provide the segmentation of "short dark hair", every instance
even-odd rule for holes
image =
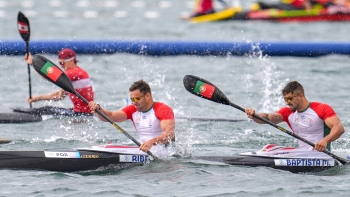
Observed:
[[[149,85],[142,79],[141,80],[135,81],[131,86],[129,89],[130,92],[134,91],[138,89],[139,89],[141,93],[145,94],[147,93],[151,93],[151,89]]]
[[[285,95],[289,93],[295,93],[295,92],[300,94],[300,93],[304,94],[304,90],[303,86],[298,82],[296,81],[292,81],[288,83],[282,90],[282,95]]]

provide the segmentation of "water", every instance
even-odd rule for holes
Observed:
[[[97,102],[107,109],[114,110],[123,108],[130,83],[142,78],[150,83],[155,100],[164,102],[173,107],[176,116],[242,119],[246,121],[236,123],[218,122],[205,122],[176,120],[177,151],[183,155],[179,158],[170,158],[166,162],[149,164],[140,167],[73,173],[1,170],[2,178],[0,189],[0,196],[346,196],[350,191],[348,186],[350,171],[348,167],[312,174],[297,174],[266,168],[239,167],[204,161],[196,161],[185,158],[190,155],[223,155],[228,156],[243,152],[259,149],[268,143],[274,143],[287,146],[297,146],[295,139],[268,125],[259,125],[247,119],[244,113],[232,107],[222,105],[199,98],[187,92],[183,87],[182,80],[185,75],[190,74],[202,77],[213,83],[234,103],[242,107],[252,107],[261,112],[273,111],[284,105],[279,91],[288,81],[297,80],[304,85],[307,98],[311,101],[318,101],[330,104],[340,117],[347,132],[350,126],[349,87],[349,56],[332,55],[316,58],[272,57],[262,56],[258,53],[243,57],[189,56],[155,57],[141,56],[120,53],[112,55],[78,55],[79,64],[89,72],[94,82]],[[1,39],[21,39],[16,28],[17,12],[22,10],[31,22],[31,40],[40,39],[113,39],[237,41],[322,41],[348,42],[348,23],[292,23],[284,24],[264,22],[228,22],[192,24],[180,19],[181,13],[192,11],[188,6],[192,1],[67,1],[19,1],[0,1],[0,31]],[[95,118],[83,123],[76,123],[66,120],[53,120],[28,124],[2,124],[1,137],[13,140],[10,144],[1,145],[0,150],[71,150],[75,148],[110,142],[134,145],[129,139],[108,123],[104,123]],[[29,107],[25,99],[28,95],[28,79],[27,67],[21,56],[0,56],[0,80],[1,84],[0,105],[3,112],[10,111],[14,107]],[[57,90],[56,86],[44,80],[32,69],[32,91],[34,95],[46,93]],[[349,133],[346,132],[341,138],[332,144],[333,153],[345,157],[350,154]],[[34,108],[49,104],[66,107],[71,106],[70,100],[66,99],[60,102],[45,102],[35,103]],[[117,124],[136,138],[138,137],[130,121]],[[242,5],[247,6],[254,1],[241,1]],[[115,7],[105,8],[105,4],[113,5],[117,2]],[[47,55],[51,60],[56,61],[56,56]],[[289,129],[285,123],[282,127]]]

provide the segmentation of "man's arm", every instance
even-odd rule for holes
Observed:
[[[98,109],[105,114],[113,121],[118,122],[122,122],[126,120],[127,120],[127,116],[125,112],[121,110],[115,111],[110,111],[106,109],[104,109],[97,103],[93,101],[90,101],[88,105],[93,114],[94,113],[96,112],[94,111]],[[107,122],[108,121],[104,118],[99,114],[98,113],[99,118],[103,121]]]
[[[283,118],[281,114],[275,113],[259,113],[257,115],[275,124],[279,124],[279,123],[283,122]],[[251,108],[248,108],[244,110],[248,116],[248,118],[252,119],[256,122],[260,124],[265,124],[265,122],[258,119],[252,116],[255,114],[255,110]]]
[[[162,144],[166,144],[170,141],[175,139],[175,131],[174,133],[175,127],[175,120],[173,119],[169,119],[171,120],[163,120],[160,122],[161,130],[162,128],[162,133],[158,136],[144,143],[140,146],[140,150],[146,152],[153,146],[151,145]]]
[[[331,129],[330,133],[317,143],[315,145],[314,149],[319,151],[321,152],[326,148],[327,144],[339,138],[345,131],[345,130],[338,116],[334,116],[329,118],[328,118],[325,120],[325,124]]]
[[[42,95],[36,96],[32,96],[31,100],[28,96],[27,101],[30,103],[43,100],[52,100],[57,101],[63,99],[67,95],[65,91],[63,89],[59,89],[61,90],[58,90],[49,94]]]

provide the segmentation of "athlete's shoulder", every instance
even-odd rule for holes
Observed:
[[[161,102],[155,102],[154,106],[153,107],[153,108],[155,112],[156,117],[159,119],[174,119],[174,115],[173,111],[171,107]]]
[[[129,105],[121,109],[123,111],[127,114],[127,118],[130,119],[131,119],[132,114],[137,111],[136,106],[132,104],[130,105]]]
[[[87,73],[87,71],[81,67],[77,65],[76,67],[78,71],[81,71]]]
[[[157,108],[170,108],[171,110],[171,107],[164,103],[160,102],[156,101],[158,102],[155,102],[153,107],[154,109]]]
[[[89,76],[87,72],[85,70],[78,66],[77,66],[74,68],[66,71],[67,76],[72,80],[84,79],[89,78]]]
[[[324,119],[330,117],[335,116],[336,114],[332,107],[329,105],[324,103],[316,102],[311,102],[310,107],[313,110],[317,113],[319,117],[324,118]]]
[[[333,108],[329,105],[324,103],[318,102],[311,102],[310,104],[310,108],[314,110],[317,109],[315,110],[326,109],[331,109]]]
[[[123,109],[122,107],[123,112],[125,110],[136,110],[136,106],[132,104],[127,106],[126,105]]]
[[[277,113],[282,115],[283,116],[288,114],[288,115],[294,112],[288,107],[283,107],[277,111]]]

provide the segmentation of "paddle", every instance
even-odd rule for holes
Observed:
[[[72,83],[66,74],[59,68],[56,65],[46,58],[40,55],[34,55],[33,58],[33,66],[36,71],[42,76],[46,79],[58,86],[66,91],[73,93],[76,96],[87,104],[90,102],[87,100],[77,92],[75,90],[72,84]],[[114,122],[106,115],[104,113],[97,109],[96,112],[108,121],[116,128],[125,135],[136,144],[141,147],[141,144],[124,130],[120,127]],[[148,154],[155,159],[157,158],[149,151],[147,151]]]
[[[244,121],[246,120],[234,119],[218,118],[214,118],[198,117],[176,117],[174,118],[179,119],[193,121],[204,121],[221,122],[239,122]]]
[[[219,103],[226,105],[229,105],[244,112],[245,112],[245,109],[233,103],[213,84],[206,80],[196,76],[190,75],[186,75],[183,80],[184,85],[187,91],[197,96]],[[313,147],[315,146],[313,143],[299,136],[294,133],[279,126],[255,114],[252,116],[254,117],[290,135],[308,144]],[[327,154],[337,160],[343,164],[347,164],[350,162],[349,161],[338,156],[332,153],[325,149],[323,152]]]
[[[26,54],[29,55],[29,49],[30,31],[30,26],[28,18],[21,12],[18,12],[18,18],[17,22],[18,30],[21,36],[25,42],[26,44]],[[30,66],[31,65],[27,64],[28,72],[28,76],[29,92],[29,96],[30,100],[32,98],[31,87],[31,81]],[[30,103],[30,108],[32,108],[32,103]]]

